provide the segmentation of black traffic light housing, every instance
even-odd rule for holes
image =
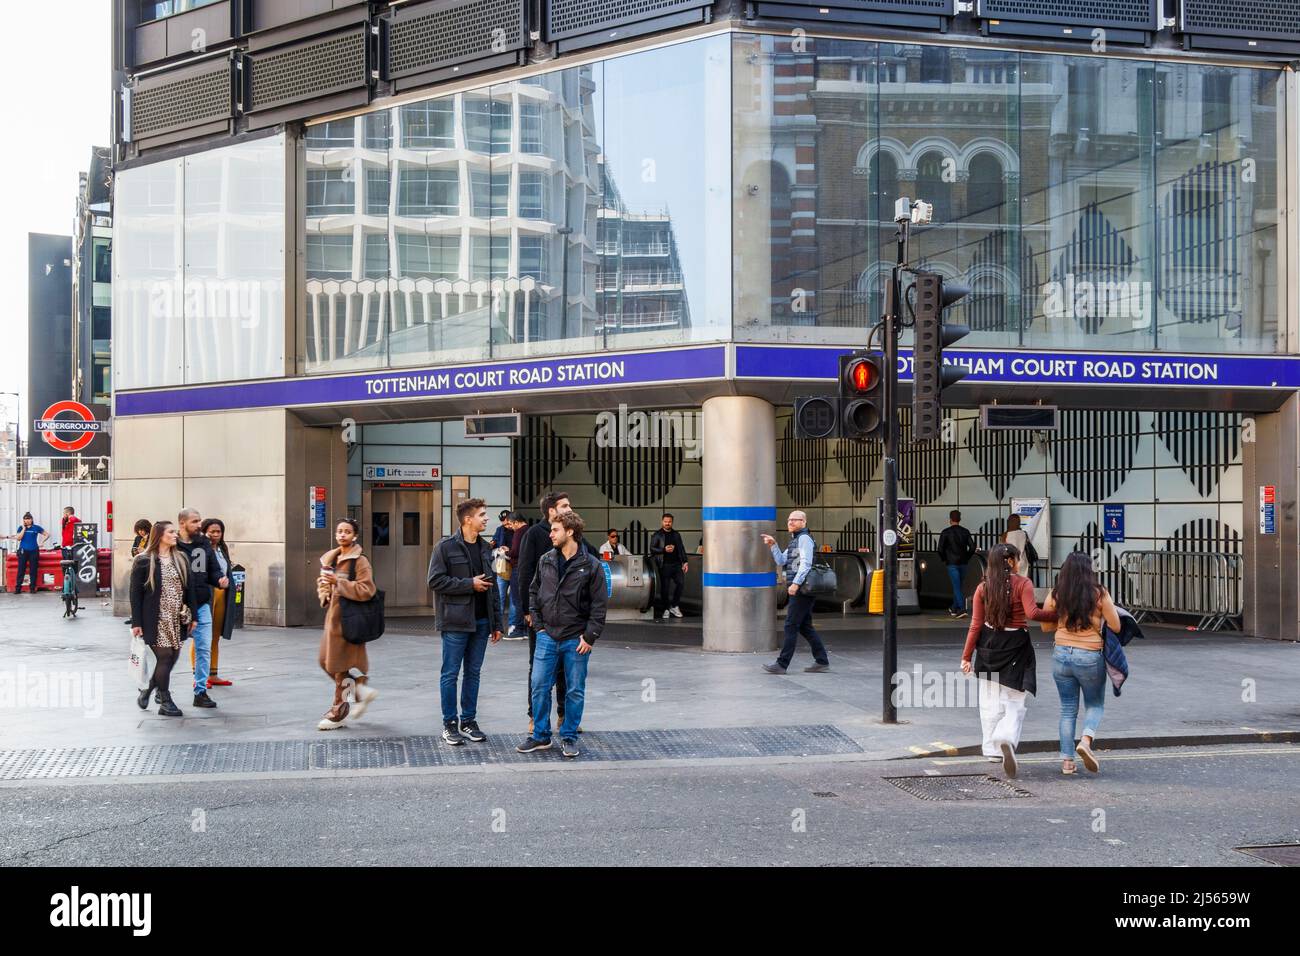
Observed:
[[[958,366],[944,364],[942,358],[944,349],[970,333],[967,326],[943,323],[943,312],[970,293],[969,287],[955,282],[946,282],[938,273],[916,273],[915,286],[913,369],[913,400],[912,439],[919,441],[939,438],[942,418],[942,390],[965,377],[966,371]]]
[[[880,352],[857,351],[840,357],[839,387],[841,408],[842,437],[860,441],[884,437],[888,424],[888,411],[885,400],[885,358]]]

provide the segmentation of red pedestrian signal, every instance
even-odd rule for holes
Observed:
[[[856,352],[841,358],[840,392],[843,428],[841,437],[858,440],[864,440],[882,437],[886,426],[884,358],[880,353]]]

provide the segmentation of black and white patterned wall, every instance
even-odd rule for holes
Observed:
[[[901,493],[917,501],[921,550],[932,550],[952,508],[958,508],[981,548],[991,547],[1004,529],[1012,497],[1049,497],[1052,502],[1052,570],[1074,549],[1100,555],[1106,584],[1121,595],[1120,555],[1129,550],[1204,550],[1242,553],[1242,416],[1236,413],[1063,410],[1060,432],[1045,436],[1023,431],[989,432],[979,428],[977,411],[953,411],[955,441],[912,444],[906,409],[902,420]],[[595,414],[531,418],[527,435],[512,444],[515,506],[534,516],[539,495],[553,487],[567,490],[596,538],[615,526],[630,549],[643,554],[664,510],[672,512],[691,552],[701,543],[701,459],[681,447],[603,447]],[[878,446],[835,441],[794,440],[789,412],[778,413],[776,475],[779,528],[785,510],[803,508],[819,543],[846,550],[875,547],[875,499],[881,494],[882,460]],[[1125,542],[1109,544],[1102,539],[1103,505],[1125,504]]]

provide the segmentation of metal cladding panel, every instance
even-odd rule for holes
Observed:
[[[778,0],[781,5],[792,5],[855,11],[908,14],[923,14],[952,17],[956,15],[956,0]]]
[[[1230,36],[1248,39],[1300,41],[1300,0],[1181,0],[1178,21],[1180,32],[1208,36]]]
[[[386,20],[387,40],[383,69],[384,79],[391,79],[434,71],[445,67],[523,50],[528,46],[527,0],[434,0],[430,2],[401,8]]]
[[[1159,26],[1159,0],[977,0],[977,16],[983,19],[997,19],[1010,21],[1123,28],[1155,32]]]
[[[551,0],[547,5],[545,20],[547,42],[551,41],[605,31],[634,27],[638,23],[688,11],[703,10],[712,6],[712,0]]]
[[[368,83],[366,27],[362,26],[321,39],[256,53],[244,55],[246,91],[245,112],[251,113],[365,88]]]
[[[188,67],[170,74],[158,74],[139,80],[131,95],[131,139],[135,141],[172,132],[229,120],[234,116],[233,101],[232,58],[228,56],[204,64],[202,68]]]

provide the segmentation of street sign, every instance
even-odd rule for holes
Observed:
[[[327,490],[325,486],[309,486],[309,528],[313,530],[325,529],[327,525]]]
[[[421,464],[368,464],[363,467],[363,479],[367,481],[433,481],[441,478],[441,470],[439,465]]]
[[[70,453],[81,451],[92,443],[97,433],[105,430],[105,423],[95,419],[93,412],[86,406],[76,401],[64,400],[53,404],[46,409],[41,418],[35,420],[33,424],[34,430],[41,432],[46,443],[60,451]],[[77,437],[69,440],[59,437],[55,432],[74,433]],[[74,417],[61,419],[55,416],[69,412]]]

